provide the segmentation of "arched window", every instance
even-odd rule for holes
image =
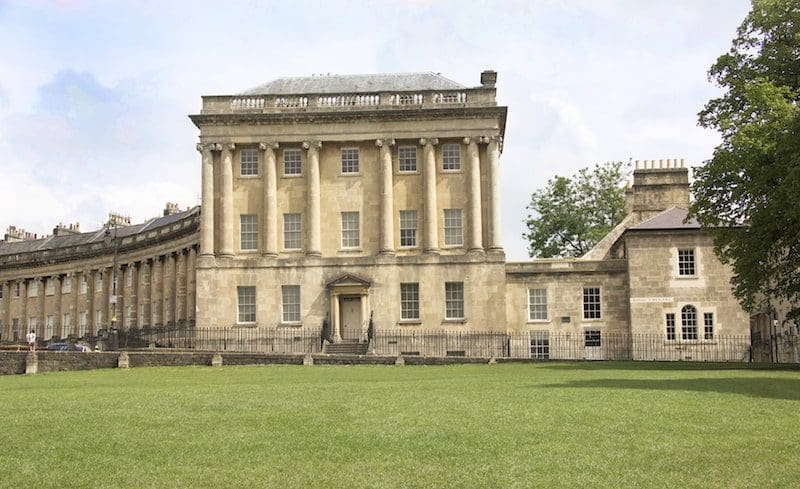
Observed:
[[[682,336],[682,340],[697,340],[697,311],[695,307],[691,305],[686,305],[681,310]]]

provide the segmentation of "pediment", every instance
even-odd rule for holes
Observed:
[[[365,288],[369,288],[371,284],[369,280],[362,278],[352,274],[347,273],[340,276],[327,284],[328,288],[341,287],[356,286]]]

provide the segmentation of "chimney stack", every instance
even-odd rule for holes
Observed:
[[[483,88],[494,88],[497,80],[497,72],[493,70],[486,70],[481,73],[480,81]]]

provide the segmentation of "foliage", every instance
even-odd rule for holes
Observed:
[[[624,218],[624,188],[627,176],[622,162],[611,162],[601,165],[596,165],[593,169],[583,168],[575,175],[568,177],[557,176],[547,182],[546,187],[533,193],[527,209],[528,213],[525,222],[529,232],[522,234],[529,243],[529,253],[531,257],[547,258],[561,256],[580,256],[586,253]]]
[[[709,78],[725,90],[722,96],[709,101],[699,115],[700,126],[719,130],[723,141],[715,150],[712,159],[695,171],[693,215],[714,233],[716,251],[722,262],[732,265],[734,293],[746,309],[751,311],[764,309],[777,302],[791,305],[788,318],[800,318],[800,170],[800,110],[798,104],[800,93],[800,0],[754,0],[751,11],[740,26],[729,52],[719,57],[709,72]]]
[[[0,487],[5,488],[238,488],[355,488],[694,487],[795,487],[797,482],[799,415],[800,371],[756,370],[744,365],[667,363],[550,362],[533,364],[463,365],[431,367],[351,366],[283,366],[142,368],[0,376],[2,429],[0,433]]]

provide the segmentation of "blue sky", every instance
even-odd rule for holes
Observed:
[[[611,160],[684,158],[693,166],[711,157],[718,135],[697,127],[696,115],[706,101],[720,92],[705,78],[708,67],[727,49],[750,4],[745,0],[436,1],[418,0],[294,2],[0,1],[0,144],[6,156],[0,160],[0,191],[5,203],[0,209],[0,231],[13,224],[40,234],[50,232],[55,224],[79,221],[83,230],[96,229],[111,210],[131,216],[137,222],[160,214],[166,201],[178,201],[182,207],[198,204],[200,184],[199,156],[194,148],[198,133],[186,115],[200,111],[200,95],[235,93],[278,77],[303,75],[435,71],[468,86],[478,85],[482,69],[498,70],[498,100],[509,108],[501,181],[504,239],[509,261],[527,258],[523,221],[530,194],[556,174],[569,175],[584,166]]]

